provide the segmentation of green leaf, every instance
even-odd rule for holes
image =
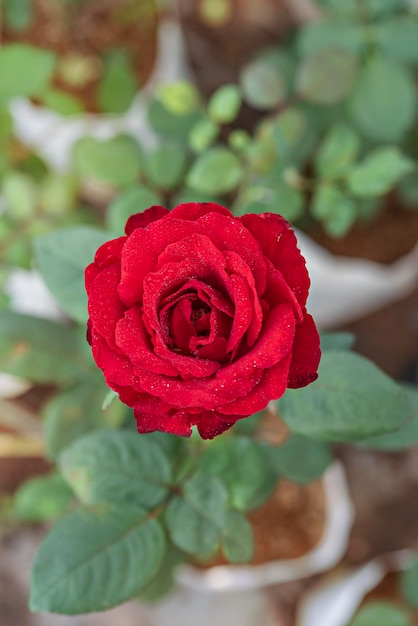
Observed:
[[[354,440],[400,428],[411,418],[411,406],[406,393],[390,378],[364,357],[351,352],[328,351],[323,354],[319,368],[318,380],[306,387],[297,390],[289,389],[279,403],[279,413],[293,432],[315,439],[337,441]]]
[[[151,603],[155,603],[167,594],[175,584],[174,574],[177,567],[186,560],[186,555],[170,543],[167,546],[167,550],[162,564],[159,570],[148,585],[142,589],[139,594],[139,598],[140,602]]]
[[[228,494],[225,486],[216,476],[197,474],[183,485],[182,495],[173,498],[166,509],[165,519],[173,543],[183,551],[204,558],[209,557],[218,549],[227,517]]]
[[[41,100],[46,107],[62,115],[76,115],[83,112],[84,108],[83,102],[71,94],[66,93],[66,92],[54,89],[49,89],[43,93]]]
[[[230,438],[222,438],[214,441],[201,456],[199,462],[199,472],[208,475],[217,475],[224,483],[228,489],[232,507],[243,511],[247,510],[264,481],[268,466],[257,444],[246,437],[235,436]]]
[[[360,150],[360,138],[356,132],[348,125],[344,123],[337,123],[330,128],[319,147],[316,160],[316,170],[320,176],[332,178],[337,178],[343,174],[355,160]]]
[[[73,176],[57,172],[49,172],[43,179],[39,187],[39,191],[38,206],[42,212],[52,216],[62,217],[77,205],[77,181]]]
[[[75,440],[89,432],[109,425],[117,409],[112,409],[110,415],[103,413],[100,406],[103,395],[104,385],[89,379],[55,395],[44,407],[42,411],[45,443],[47,455],[49,459],[56,459],[60,452]]]
[[[331,184],[319,184],[315,191],[312,203],[311,210],[314,217],[323,222],[324,227],[329,234],[334,237],[343,236],[350,228],[354,222],[357,216],[355,202],[345,194],[337,187]]]
[[[347,184],[350,192],[359,197],[371,197],[383,195],[389,191],[408,173],[414,168],[413,162],[401,153],[399,149],[395,147],[389,147],[385,148],[378,148],[368,154],[365,159],[350,170],[347,177]]]
[[[72,318],[81,323],[85,323],[87,319],[87,298],[84,286],[84,271],[87,265],[93,261],[95,252],[109,237],[108,233],[91,227],[81,226],[73,228],[58,230],[35,240],[35,251],[38,267],[49,289],[65,312]]]
[[[212,121],[208,118],[203,118],[194,125],[191,130],[188,137],[188,146],[195,152],[201,152],[211,146],[216,139],[219,133],[219,127]]]
[[[276,146],[279,160],[290,164],[293,166],[304,160],[309,153],[313,145],[315,132],[306,115],[302,110],[296,109],[289,109],[278,116],[271,128],[272,134],[272,138]]]
[[[418,609],[418,559],[416,554],[413,560],[409,567],[404,571],[401,575],[400,587],[402,594],[411,605],[416,609]]]
[[[124,231],[125,225],[129,217],[136,213],[142,212],[154,205],[162,205],[162,198],[152,190],[140,184],[136,184],[125,189],[118,194],[111,202],[108,207],[106,215],[106,226],[112,231],[121,235]]]
[[[418,21],[411,16],[396,16],[375,25],[375,36],[377,41],[388,56],[402,62],[418,63],[418,48],[417,44],[418,38]]]
[[[281,446],[269,446],[266,448],[271,464],[275,471],[278,477],[285,477],[294,482],[303,484],[311,482],[320,478],[332,462],[333,458],[330,448],[327,444],[298,435],[292,434]]]
[[[7,29],[16,32],[24,31],[30,25],[32,17],[32,0],[3,0],[3,13],[4,23]]]
[[[254,549],[254,540],[252,526],[245,516],[237,511],[229,511],[227,515],[226,522],[223,533],[221,547],[226,558],[232,563],[246,563],[252,560]]]
[[[37,188],[35,183],[28,175],[15,171],[11,170],[4,175],[2,183],[2,192],[4,199],[6,211],[15,219],[24,221],[34,216],[37,203]]]
[[[46,88],[53,75],[56,58],[54,54],[50,51],[24,44],[16,44],[3,45],[0,49],[0,76],[2,77],[0,83],[0,101],[7,101],[15,97],[30,97],[40,95]]]
[[[278,181],[274,188],[265,186],[260,183],[246,188],[242,191],[234,207],[234,213],[238,215],[242,215],[246,213],[262,213],[267,212],[278,213],[290,221],[294,221],[301,216],[303,212],[304,198],[301,192],[291,187],[283,181]]]
[[[123,113],[129,108],[137,91],[138,87],[130,58],[126,50],[115,50],[110,52],[105,60],[103,74],[98,87],[98,101],[100,110],[106,113]]]
[[[158,445],[151,440],[145,440],[140,435],[127,431],[105,430],[87,434],[66,448],[60,456],[59,463],[63,475],[79,499],[85,504],[104,503],[119,503],[123,505],[141,506],[149,510],[162,502],[168,493],[167,485],[171,478],[171,470],[169,460]]]
[[[150,180],[157,188],[161,188],[165,190],[171,190],[177,186],[181,181],[185,171],[187,159],[186,150],[179,144],[168,144],[157,147],[151,154],[147,154],[146,165],[146,172]]]
[[[148,121],[151,127],[156,133],[165,137],[180,140],[185,140],[193,127],[202,117],[201,112],[196,110],[186,115],[177,115],[169,110],[159,100],[152,100],[148,109]]]
[[[350,622],[350,626],[411,626],[413,623],[410,615],[408,612],[392,603],[384,601],[368,601],[360,610],[352,622]]]
[[[322,352],[330,350],[348,350],[352,349],[355,339],[355,335],[349,332],[328,332],[324,333],[321,333],[320,337],[321,339],[321,350]]]
[[[403,388],[411,404],[411,409],[412,419],[396,431],[367,438],[359,443],[368,447],[386,450],[400,450],[414,447],[418,447],[418,389],[414,386],[402,385]]]
[[[353,21],[347,21],[335,19],[323,19],[305,24],[300,30],[297,42],[298,53],[302,56],[306,56],[318,51],[330,49],[340,49],[355,54],[360,52],[364,43],[364,37],[360,26]]]
[[[315,104],[326,105],[336,104],[343,101],[351,91],[357,71],[357,61],[355,57],[344,50],[334,49],[330,50],[319,50],[304,58],[299,66],[296,79],[298,92],[307,100]]]
[[[217,124],[229,124],[235,120],[239,112],[241,105],[241,93],[238,87],[233,84],[227,84],[218,88],[211,97],[208,104],[208,116]]]
[[[0,371],[22,377],[40,383],[68,383],[84,375],[87,364],[78,349],[78,338],[72,330],[62,325],[39,318],[3,310],[0,314]]]
[[[53,473],[48,475],[32,479],[26,482],[15,494],[13,498],[12,509],[12,513],[13,517],[20,521],[38,522],[49,521],[65,512],[73,498],[73,494],[61,476],[57,473]]]
[[[210,194],[224,194],[232,191],[237,187],[243,176],[243,170],[240,162],[236,156],[228,149],[221,147],[214,147],[199,155],[189,171],[186,182],[194,191]]]
[[[372,140],[392,142],[401,139],[413,124],[416,117],[417,105],[417,90],[412,76],[407,68],[383,56],[376,56],[371,58],[362,66],[352,95],[348,103],[348,110],[354,123],[362,133]]]
[[[248,104],[254,108],[262,110],[275,108],[285,97],[287,89],[284,81],[279,69],[272,64],[264,60],[256,60],[245,66],[241,73],[240,80],[243,95]]]
[[[141,167],[141,155],[139,146],[135,139],[126,135],[120,135],[112,139],[106,140],[100,140],[90,137],[84,137],[75,144],[73,150],[73,161],[76,171],[84,178],[89,178],[118,187],[127,185],[137,180],[139,176]]]
[[[184,116],[189,115],[197,110],[200,105],[200,96],[198,91],[194,85],[189,82],[182,80],[181,80],[168,84],[163,84],[158,87],[157,92],[160,101],[169,112],[177,116]]]
[[[60,519],[44,540],[35,559],[31,575],[30,607],[32,611],[51,612],[71,615],[108,609],[132,598],[150,582],[160,567],[165,554],[165,540],[163,531],[157,520],[149,518],[143,509],[126,507],[100,507],[76,510]]]

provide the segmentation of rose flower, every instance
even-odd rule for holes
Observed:
[[[304,386],[315,380],[320,357],[319,338],[315,324],[305,307],[310,283],[304,260],[297,247],[295,235],[285,219],[275,214],[250,214],[236,218],[228,209],[213,203],[186,203],[170,211],[160,206],[153,206],[144,212],[131,216],[126,225],[126,235],[102,244],[85,273],[89,318],[88,337],[96,364],[103,370],[108,386],[119,394],[121,401],[133,408],[139,433],[161,431],[189,437],[195,424],[202,438],[212,438],[231,427],[236,421],[264,409],[270,400],[280,398],[288,387],[295,388]]]

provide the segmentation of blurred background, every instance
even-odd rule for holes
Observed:
[[[29,566],[49,520],[60,512],[65,493],[53,481],[47,484],[47,494],[24,488],[27,480],[48,473],[55,458],[69,441],[100,422],[101,388],[93,393],[79,386],[76,400],[67,393],[76,380],[69,366],[63,372],[70,316],[82,325],[86,316],[54,282],[54,255],[72,254],[60,247],[59,234],[49,249],[42,237],[81,225],[119,235],[128,216],[155,203],[171,207],[183,201],[217,201],[237,213],[272,211],[283,215],[293,224],[312,279],[309,307],[321,330],[354,334],[354,349],[415,391],[418,378],[418,5],[412,0],[0,0],[0,484],[0,626],[104,626],[116,619],[125,626],[196,624],[207,609],[207,597],[182,595],[154,606],[132,603],[103,615],[71,618],[28,613],[27,604]],[[418,623],[418,610],[399,592],[398,573],[404,561],[401,551],[418,547],[418,430],[406,442],[382,446],[382,451],[335,446],[344,467],[356,517],[337,576],[343,586],[332,591],[334,598],[348,598],[348,610],[325,622],[308,602],[313,592],[335,583],[335,571],[267,587],[262,594],[263,625],[300,626],[400,626]],[[283,534],[286,545],[282,556],[303,554],[309,518],[304,508],[309,492],[282,501],[289,514],[264,532]],[[220,613],[207,624],[239,624],[229,611],[244,600],[239,596],[217,598]],[[390,604],[385,613],[353,617],[368,592]],[[259,592],[249,596],[248,615],[261,603]],[[119,405],[105,418],[118,424]],[[376,557],[375,569],[363,569]]]

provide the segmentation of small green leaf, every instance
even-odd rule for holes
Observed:
[[[400,428],[411,418],[411,406],[406,393],[390,378],[364,357],[348,351],[347,352],[331,351],[323,353],[318,373],[318,380],[306,387],[297,390],[289,389],[279,402],[279,413],[293,432],[319,440],[340,441],[354,440]]]
[[[350,228],[354,222],[357,216],[355,202],[341,191],[339,188],[331,184],[319,184],[315,191],[311,207],[311,211],[315,218],[323,222],[324,227],[329,234],[334,237],[343,236]]]
[[[84,286],[84,271],[87,265],[93,261],[95,252],[109,237],[108,233],[91,227],[81,226],[73,228],[58,230],[35,240],[35,253],[39,269],[49,289],[60,305],[70,317],[81,323],[85,323],[87,319],[87,298]]]
[[[162,198],[152,190],[140,184],[136,184],[125,189],[118,194],[111,202],[108,207],[106,215],[106,225],[112,231],[120,235],[124,232],[125,225],[129,217],[134,214],[142,212],[154,205],[162,205]]]
[[[168,84],[163,84],[158,87],[157,92],[159,99],[166,109],[171,113],[178,116],[186,116],[196,111],[200,105],[200,96],[198,91],[194,85],[186,81],[181,80]]]
[[[401,577],[400,586],[402,594],[411,605],[416,609],[418,609],[418,559],[416,554],[413,561],[410,565],[402,574]]]
[[[152,100],[148,109],[148,121],[152,129],[161,136],[182,141],[186,139],[192,128],[202,117],[201,111],[195,110],[186,115],[177,115],[164,106],[159,100]]]
[[[115,138],[103,141],[90,137],[84,137],[75,144],[73,150],[73,161],[76,171],[84,178],[89,178],[118,187],[127,185],[137,180],[141,167],[141,154],[139,146],[135,139],[127,135],[120,135]]]
[[[53,89],[49,89],[43,93],[41,99],[44,105],[48,108],[63,116],[79,114],[83,112],[84,108],[82,101],[78,99],[74,96],[63,91]]]
[[[100,109],[106,113],[123,113],[129,108],[137,91],[137,83],[130,59],[126,50],[115,50],[110,52],[105,60],[103,75],[99,84],[98,91],[98,100]]]
[[[202,455],[199,462],[199,472],[208,475],[217,475],[228,488],[232,507],[241,510],[247,510],[264,480],[267,469],[267,465],[256,443],[245,437],[234,436],[236,437],[216,440]]]
[[[408,173],[414,168],[413,162],[401,153],[399,149],[395,147],[389,147],[385,148],[377,148],[372,152],[361,162],[353,167],[349,172],[347,178],[347,184],[350,192],[359,197],[371,197],[383,195],[389,191]]]
[[[418,22],[416,17],[406,16],[395,16],[376,25],[375,28],[375,36],[383,51],[390,57],[402,62],[418,63],[418,48],[417,44],[418,38]]]
[[[19,32],[23,31],[29,27],[32,19],[32,0],[3,0],[3,11],[4,23],[8,30]]]
[[[234,208],[234,212],[239,215],[247,213],[262,213],[267,212],[278,213],[290,221],[294,221],[300,217],[303,212],[304,198],[301,192],[291,187],[284,182],[279,181],[274,187],[269,188],[262,185],[255,185],[244,189],[240,195]]]
[[[353,21],[333,19],[322,19],[317,21],[309,22],[303,26],[300,30],[297,42],[298,50],[301,56],[306,56],[318,51],[330,49],[341,49],[350,53],[355,54],[359,53],[363,47],[364,37],[361,28],[358,23]]]
[[[20,96],[25,97],[30,97],[40,95],[46,88],[53,75],[56,58],[54,54],[50,51],[24,44],[14,44],[3,45],[0,49],[0,74],[1,78],[0,87],[0,101],[7,101],[12,98]]]
[[[219,547],[224,527],[226,523],[227,515],[228,493],[223,483],[216,476],[197,474],[184,484],[182,495],[174,497],[170,502],[166,510],[165,519],[173,543],[183,551],[203,558],[211,556]]]
[[[60,456],[59,462],[62,473],[74,492],[83,503],[90,504],[107,502],[112,504],[117,502],[123,505],[141,506],[149,510],[159,504],[168,494],[167,485],[171,478],[171,469],[168,459],[159,446],[151,440],[146,440],[137,434],[127,431],[105,430],[90,433],[72,443]]]
[[[241,93],[238,87],[232,83],[219,87],[211,97],[208,104],[208,116],[217,124],[229,124],[235,120],[239,112],[241,105]]]
[[[219,127],[212,121],[208,118],[203,118],[194,125],[191,130],[188,137],[188,144],[192,151],[199,153],[210,147],[216,139],[219,133]]]
[[[32,217],[35,213],[37,202],[37,188],[35,183],[28,175],[15,171],[8,171],[3,178],[2,192],[6,209],[13,218],[17,220],[27,220]]]
[[[320,50],[304,58],[299,66],[296,79],[298,92],[311,103],[325,105],[336,104],[343,101],[351,91],[357,71],[357,60],[352,54],[340,49]]]
[[[239,153],[244,152],[249,146],[251,142],[251,138],[250,134],[246,131],[242,129],[236,129],[231,132],[228,137],[228,143],[231,149]]]
[[[174,574],[177,567],[186,560],[186,555],[173,545],[170,542],[167,546],[167,551],[162,564],[159,570],[148,585],[142,589],[139,594],[139,598],[140,602],[149,603],[155,603],[167,594],[175,584]]]
[[[294,166],[303,161],[310,152],[314,142],[314,131],[305,113],[299,109],[289,109],[278,116],[272,127],[272,139],[276,147],[279,160]]]
[[[271,464],[275,471],[277,477],[285,477],[294,482],[303,484],[311,482],[320,478],[332,462],[333,458],[330,448],[327,444],[298,435],[292,434],[281,446],[268,446],[267,451]]]
[[[245,516],[237,511],[229,511],[227,515],[226,522],[224,529],[221,543],[222,551],[227,559],[232,563],[247,563],[252,560],[254,549],[254,540],[252,526]]]
[[[349,626],[412,626],[413,622],[409,613],[403,609],[389,602],[383,601],[369,601],[363,606]]]
[[[44,540],[36,556],[31,575],[30,607],[32,611],[59,613],[71,615],[108,609],[132,598],[151,581],[161,566],[165,552],[165,539],[163,530],[157,520],[147,517],[146,511],[128,506],[111,508],[103,506],[76,510],[60,519]]]
[[[264,60],[258,60],[252,62],[244,68],[241,73],[240,80],[243,95],[248,104],[254,108],[263,110],[266,109],[273,109],[285,98],[287,89],[284,81],[278,68]]]
[[[320,176],[332,178],[336,178],[342,175],[350,166],[355,161],[360,149],[360,138],[356,132],[348,125],[344,123],[338,123],[330,128],[320,145],[318,149],[316,164],[316,168]]]
[[[400,450],[409,448],[418,447],[418,391],[417,387],[413,386],[402,385],[403,388],[411,404],[411,409],[412,419],[396,431],[367,438],[359,443],[368,447],[386,450]]]
[[[243,175],[243,170],[240,161],[232,152],[225,148],[221,147],[214,147],[199,155],[189,171],[186,182],[194,191],[210,194],[223,194],[234,190],[238,185]]]
[[[87,362],[78,349],[78,338],[72,330],[62,325],[36,317],[5,311],[0,311],[0,371],[22,377],[40,383],[67,383],[77,379],[84,375],[87,366]]]
[[[49,521],[65,512],[73,498],[73,494],[61,476],[57,473],[53,473],[48,475],[32,479],[25,483],[15,494],[13,498],[12,509],[12,514],[17,520],[21,521],[38,522]]]
[[[157,187],[166,190],[171,190],[178,185],[181,181],[185,172],[187,157],[185,150],[180,144],[166,144],[158,147],[150,154],[147,157],[145,165],[146,171],[151,182]]]
[[[392,142],[401,139],[413,124],[416,117],[417,103],[417,91],[414,79],[409,70],[405,67],[383,56],[373,56],[362,66],[352,95],[348,103],[348,109],[353,122],[364,135],[373,140]]]
[[[321,333],[320,337],[321,339],[321,350],[322,352],[330,350],[349,350],[353,347],[355,339],[355,335],[349,332],[328,332],[324,333]]]

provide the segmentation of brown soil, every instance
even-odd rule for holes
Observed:
[[[312,238],[336,255],[369,259],[380,263],[389,264],[411,251],[418,242],[418,211],[402,209],[393,198],[389,197],[384,211],[371,223],[357,223],[347,235],[339,239],[335,239],[325,234],[323,230],[318,227],[310,232]]]
[[[130,53],[135,73],[139,86],[143,85],[149,77],[155,62],[156,52],[157,13],[154,0],[89,0],[73,5],[55,0],[33,0],[34,13],[31,25],[28,29],[20,33],[2,32],[2,39],[5,43],[18,41],[53,50],[59,55],[60,59],[81,55],[90,60],[91,76],[81,87],[70,86],[56,75],[54,82],[56,87],[72,94],[83,101],[87,111],[98,112],[97,95],[97,88],[101,75],[104,55],[111,50],[123,48]]]

